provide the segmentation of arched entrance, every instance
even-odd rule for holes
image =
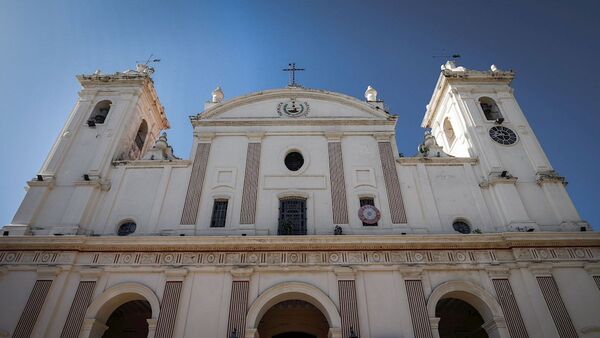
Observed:
[[[427,308],[434,337],[445,338],[451,337],[478,338],[510,338],[501,308],[494,296],[478,285],[465,281],[448,281],[435,288],[427,300]]]
[[[154,336],[160,305],[159,299],[151,289],[139,283],[123,283],[114,286],[106,290],[92,301],[86,312],[85,318],[80,337],[88,338],[105,338],[120,337],[133,338],[144,337],[153,338]]]
[[[337,308],[331,299],[320,289],[310,284],[298,282],[285,282],[276,285],[262,292],[252,304],[248,310],[246,320],[245,338],[290,338],[294,337],[301,338],[341,338],[341,319]]]
[[[329,327],[327,320],[320,310],[310,303],[302,300],[287,300],[276,304],[267,311],[261,319],[258,328],[259,337],[264,338],[327,338]]]
[[[489,338],[486,332],[483,328],[484,320],[476,309],[468,303],[456,298],[444,298],[439,301],[436,306],[436,317],[440,319],[438,326],[440,338]]]
[[[152,312],[149,302],[145,300],[133,300],[123,304],[113,311],[106,323],[107,329],[101,338],[146,338],[149,330],[147,320],[151,318]]]

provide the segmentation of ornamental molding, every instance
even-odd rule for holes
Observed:
[[[151,247],[136,245],[135,240],[127,246],[114,246],[109,242],[117,238],[110,237],[102,243],[88,244],[81,240],[79,248],[73,247],[68,250],[57,248],[65,246],[64,238],[45,249],[40,249],[42,242],[29,246],[24,243],[1,241],[4,251],[0,251],[0,266],[20,267],[27,266],[80,266],[84,269],[101,268],[106,271],[134,266],[153,268],[168,266],[175,268],[166,275],[182,276],[184,271],[180,267],[238,267],[231,275],[247,275],[252,267],[287,266],[341,267],[337,271],[342,275],[348,276],[350,266],[402,266],[401,273],[411,276],[420,271],[410,268],[428,267],[450,267],[467,268],[475,264],[482,264],[493,267],[486,268],[491,277],[505,275],[507,269],[498,265],[516,266],[527,264],[534,270],[547,270],[551,267],[574,263],[583,266],[597,266],[600,261],[600,242],[596,233],[590,236],[569,236],[554,243],[550,240],[508,241],[492,242],[493,246],[486,248],[467,243],[463,248],[448,248],[454,245],[441,245],[436,249],[425,249],[432,246],[422,243],[410,249],[389,249],[385,242],[385,236],[379,236],[381,243],[373,242],[369,250],[357,240],[339,246],[335,245],[336,240],[307,237],[319,245],[312,249],[290,243],[280,246],[250,247],[239,243],[235,244],[227,238],[212,236],[213,242],[220,242],[227,245],[219,250],[207,250],[199,245],[195,250],[185,245],[172,246],[158,243]],[[447,239],[443,244],[461,242],[444,235]],[[484,235],[472,235],[483,237],[483,243],[490,243]],[[96,270],[87,270],[91,276],[97,274]],[[168,243],[172,238],[158,237]],[[318,236],[339,238],[349,236]]]
[[[89,252],[116,251],[147,251],[152,252],[175,251],[245,251],[286,250],[307,251],[330,250],[411,250],[504,249],[548,247],[600,247],[600,233],[592,232],[509,232],[505,233],[477,234],[437,234],[415,235],[348,235],[340,236],[330,235],[308,236],[143,236],[128,236],[124,237],[114,236],[14,236],[0,237],[0,249],[5,250],[37,250]],[[53,263],[59,256],[49,256],[43,255],[43,262]]]
[[[565,178],[565,177],[559,175],[556,171],[552,170],[547,170],[549,171],[540,171],[536,173],[536,183],[541,186],[546,183],[558,183],[563,184],[565,187],[568,183]]]
[[[427,166],[444,166],[448,165],[453,166],[461,166],[467,164],[475,165],[479,163],[479,159],[476,157],[470,158],[448,157],[400,157],[395,160],[402,165],[409,166],[414,166],[419,164],[423,164]]]

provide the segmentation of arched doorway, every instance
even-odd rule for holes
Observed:
[[[84,322],[81,331],[80,337],[87,338],[100,338],[125,337],[129,338],[146,337],[152,338],[154,336],[160,305],[159,299],[151,289],[144,285],[137,283],[122,283],[111,287],[104,291],[92,301],[86,312]],[[124,323],[129,320],[132,323]],[[145,326],[142,321],[146,322]]]
[[[473,306],[466,302],[456,298],[444,298],[439,301],[436,306],[436,317],[440,319],[438,326],[440,338],[489,338],[483,326],[484,321],[481,315]]]
[[[468,338],[490,337],[495,338],[510,338],[501,308],[494,296],[480,286],[468,281],[450,281],[437,286],[428,297],[427,304],[427,311],[429,316],[434,337],[445,338],[451,337]],[[467,321],[462,323],[458,321]]]
[[[273,286],[261,293],[253,302],[247,312],[245,323],[246,327],[244,337],[277,338],[290,338],[294,337],[301,338],[342,338],[341,323],[341,318],[336,306],[328,295],[315,286],[300,282],[284,282]]]
[[[264,338],[327,338],[329,329],[329,325],[327,320],[320,310],[310,303],[302,300],[294,299],[296,300],[286,300],[278,303],[271,307],[263,316],[260,321],[258,328],[259,337]]]
[[[148,324],[147,320],[151,318],[152,314],[150,303],[145,300],[134,300],[125,303],[116,308],[109,317],[106,323],[107,328],[102,337],[103,338],[146,338],[148,335]]]

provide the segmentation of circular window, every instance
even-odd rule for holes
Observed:
[[[460,221],[455,221],[453,224],[453,229],[458,232],[463,234],[467,234],[471,233],[471,229],[470,225],[465,222],[466,221],[462,221],[458,220]]]
[[[121,224],[119,227],[117,232],[118,236],[126,236],[131,234],[135,232],[136,228],[136,223],[132,221],[128,221],[126,222]]]
[[[285,166],[291,171],[297,171],[302,167],[304,163],[304,159],[302,155],[298,152],[294,151],[287,154],[284,160]]]
[[[517,136],[515,132],[509,128],[502,126],[494,126],[489,130],[489,134],[492,139],[498,143],[506,145],[511,145],[517,142]]]

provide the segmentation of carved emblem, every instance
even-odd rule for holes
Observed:
[[[364,205],[359,209],[358,214],[359,217],[362,222],[368,224],[373,224],[377,223],[380,219],[381,215],[379,210],[374,206],[370,205]]]
[[[310,109],[310,105],[304,101],[299,101],[293,98],[288,101],[279,103],[277,107],[277,111],[280,116],[286,115],[292,117],[299,117],[307,114]]]

